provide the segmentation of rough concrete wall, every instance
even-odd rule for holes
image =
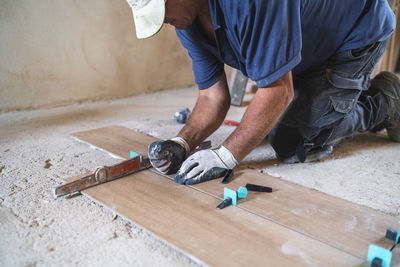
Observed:
[[[131,10],[124,0],[72,0],[68,1],[54,0],[1,0],[0,8],[0,112],[16,109],[23,109],[59,105],[88,100],[108,99],[140,94],[170,88],[186,86],[194,83],[190,61],[185,50],[181,47],[172,27],[166,25],[156,37],[140,41],[136,39]]]

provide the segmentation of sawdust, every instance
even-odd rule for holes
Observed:
[[[356,216],[351,216],[351,220],[347,221],[345,224],[345,231],[348,232],[352,231],[357,225],[358,223],[358,221]]]
[[[301,250],[293,241],[289,241],[282,245],[281,250],[284,254],[294,256],[298,256],[305,265],[309,266],[313,266],[313,264],[310,260],[306,253]]]

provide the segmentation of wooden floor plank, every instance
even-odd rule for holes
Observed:
[[[393,249],[392,254],[392,259],[391,266],[395,267],[396,266],[400,266],[400,245],[397,246],[397,247]]]
[[[129,158],[130,151],[133,151],[137,153],[147,155],[148,147],[149,144],[157,140],[157,139],[146,134],[131,130],[127,128],[119,126],[113,126],[109,127],[105,127],[93,130],[75,133],[72,134],[73,137],[102,149],[122,158]]]
[[[392,226],[397,227],[399,223],[396,218],[350,202],[301,186],[290,183],[258,172],[253,170],[246,170],[243,174],[239,176],[226,187],[235,189],[248,183],[260,184],[272,187],[274,190],[273,194],[250,193],[244,202],[240,203],[240,207],[246,209],[301,232],[337,247],[355,254],[361,257],[367,257],[368,248],[371,243],[380,245],[387,228]],[[223,185],[217,181],[211,181],[207,184],[201,184],[195,187],[212,194],[222,196]]]
[[[223,210],[215,209],[220,200],[185,186],[178,186],[172,181],[150,171],[143,171],[115,181],[85,190],[85,194],[129,220],[153,233],[165,241],[202,262],[214,266],[325,266],[329,263],[333,266],[355,266],[360,264],[364,261],[349,254],[285,228],[255,215],[234,207],[229,207]]]
[[[369,244],[374,243],[379,245],[387,227],[397,227],[399,222],[393,217],[353,203],[269,176],[265,174],[261,174],[253,170],[243,170],[236,173],[235,178],[227,187],[235,189],[248,183],[260,184],[270,186],[275,189],[272,194],[250,193],[247,199],[238,206],[259,215],[266,219],[294,230],[348,252],[362,258],[366,257]],[[133,149],[138,153],[147,154],[147,145],[156,139],[120,126],[112,126],[74,134],[73,135],[83,141],[125,158],[129,156],[129,150]],[[217,197],[222,197],[224,185],[215,180],[195,186],[196,188]]]

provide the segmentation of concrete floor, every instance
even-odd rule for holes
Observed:
[[[120,125],[146,132],[160,138],[173,137],[182,127],[173,120],[173,113],[181,107],[193,107],[198,92],[194,87],[111,101],[79,104],[65,107],[7,113],[0,116],[0,266],[51,266],[55,265],[120,266],[193,266],[198,265],[188,257],[176,251],[153,236],[121,219],[110,211],[95,204],[83,196],[53,200],[51,188],[62,183],[63,179],[92,170],[100,165],[108,165],[119,161],[102,152],[69,138],[71,133],[111,125]],[[266,141],[246,158],[241,167],[256,168],[275,177],[296,183],[391,214],[400,220],[400,144],[388,141],[385,131],[378,134],[362,134],[344,142],[336,147],[332,156],[320,162],[303,164],[287,165],[276,160],[273,151]],[[223,126],[210,138],[215,146],[221,143],[234,128],[230,126]],[[232,107],[228,119],[237,119],[241,117],[245,107]]]

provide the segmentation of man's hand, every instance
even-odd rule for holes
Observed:
[[[148,154],[150,162],[155,169],[164,174],[171,174],[176,172],[186,157],[187,154],[189,154],[189,147],[186,141],[183,138],[177,137],[170,140],[164,140],[153,142],[149,147]]]
[[[200,151],[194,154],[187,158],[180,169],[177,173],[175,177],[174,181],[180,184],[192,185],[214,179],[224,176],[229,169],[233,169],[237,164],[237,161],[229,150],[222,145],[219,149],[211,150],[212,149],[204,150]]]

